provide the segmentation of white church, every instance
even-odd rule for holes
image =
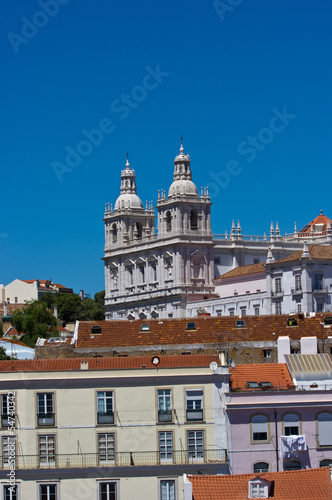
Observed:
[[[289,235],[281,236],[277,222],[275,229],[272,222],[269,235],[257,236],[242,236],[240,224],[233,224],[229,235],[213,235],[211,228],[211,203],[207,188],[202,188],[200,195],[192,179],[190,156],[185,154],[181,142],[180,153],[174,160],[174,177],[168,191],[158,191],[156,216],[152,201],[144,207],[137,193],[134,170],[130,166],[128,159],[125,168],[121,173],[120,195],[113,206],[106,203],[104,216],[105,228],[105,320],[194,317],[203,312],[213,315],[288,314],[331,310],[332,278],[332,236],[331,221],[322,213],[301,230]]]

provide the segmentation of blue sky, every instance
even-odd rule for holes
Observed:
[[[322,211],[332,218],[332,207],[327,186],[331,178],[331,91],[332,5],[329,0],[226,0],[217,2],[202,0],[137,1],[89,0],[3,0],[0,24],[0,46],[2,62],[1,95],[1,179],[2,205],[0,227],[1,282],[6,284],[15,279],[48,279],[93,294],[104,288],[103,256],[104,232],[102,219],[106,202],[114,203],[119,193],[120,175],[128,152],[131,165],[135,170],[139,197],[156,202],[158,189],[168,189],[173,177],[173,160],[179,149],[179,138],[183,135],[185,152],[191,155],[193,179],[198,187],[209,185],[212,199],[212,221],[214,233],[230,232],[232,219],[240,219],[243,234],[262,234],[269,231],[270,223],[278,221],[282,233],[291,233],[297,220],[298,230]]]

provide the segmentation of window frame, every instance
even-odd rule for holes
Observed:
[[[296,460],[292,459],[284,462],[283,469],[284,471],[301,470],[302,468],[302,464],[300,460]],[[291,464],[289,463],[295,463],[299,464],[299,467],[293,468],[289,468],[288,469],[287,464]]]
[[[12,417],[11,413],[9,409],[11,405],[13,410],[14,408],[10,403],[9,401],[12,396],[11,397],[9,393],[2,393],[1,396],[1,428],[6,429],[13,426],[16,422],[16,398],[15,399],[15,415],[13,416]],[[5,406],[6,408],[6,413],[3,411]],[[14,421],[10,422],[11,418]],[[3,403],[6,401],[6,404]]]
[[[37,482],[37,495],[38,500],[42,500],[42,495],[41,488],[46,486],[46,488],[52,486],[56,487],[55,488],[55,500],[58,500],[59,498],[59,482],[51,481],[43,482]],[[47,498],[46,496],[47,500],[50,500],[50,495],[47,493],[46,492]]]
[[[204,430],[202,429],[187,429],[186,433],[187,445],[188,459],[188,463],[200,462],[204,462],[205,458],[204,459],[205,452],[204,448],[205,440]],[[194,433],[195,435],[195,446],[193,450],[188,449],[190,448],[188,447],[193,445],[189,445],[189,440],[193,438],[189,436],[190,433]],[[202,449],[197,448],[197,443],[198,439],[202,439]],[[201,438],[196,438],[196,434],[201,433]]]
[[[204,421],[204,387],[191,387],[189,388],[185,388],[185,414],[186,422],[200,422],[200,423]],[[201,396],[193,400],[194,395],[191,397],[187,397],[192,393],[196,393],[201,392]],[[188,408],[188,403],[193,401],[193,408]],[[190,413],[197,414],[196,419],[194,415],[190,418]],[[200,406],[198,403],[200,400]]]
[[[96,390],[96,400],[95,398],[96,404],[96,426],[103,426],[116,425],[115,418],[115,394],[114,390]],[[106,411],[102,412],[99,411],[99,400],[104,402],[103,406]],[[107,410],[107,401],[111,399],[111,404],[112,410]],[[104,396],[99,396],[99,394],[104,394]],[[108,392],[112,395],[107,396]],[[110,417],[108,422],[107,417]]]
[[[55,427],[55,392],[36,392],[36,411],[37,427]],[[40,398],[42,395],[44,398],[44,405],[47,413],[39,413],[40,403]],[[51,406],[52,412],[48,413],[48,401],[47,403],[48,396],[51,396]]]
[[[159,477],[158,480],[158,500],[164,500],[164,498],[162,496],[162,482],[173,482],[174,484],[174,500],[178,500],[178,478],[176,477]],[[166,495],[168,496],[168,499],[166,497],[166,500],[168,500],[170,495]]]
[[[332,448],[332,412],[330,411],[321,411],[316,414],[316,432],[317,440],[316,444],[317,448]],[[319,433],[320,428],[319,423],[319,416],[323,414],[327,414],[330,415],[330,421],[329,419],[330,425],[330,431],[326,433],[328,434],[326,435],[331,436],[330,441],[330,443],[326,443],[320,444]]]
[[[105,464],[116,464],[116,437],[115,432],[98,432],[97,437],[97,445],[98,465],[102,466]],[[102,436],[106,436],[105,441],[106,447],[105,445],[105,450],[101,449],[100,445]],[[113,436],[113,450],[108,448],[108,443],[112,442],[111,436]],[[105,459],[100,458],[105,454]],[[111,456],[111,458],[108,457]]]
[[[38,434],[37,437],[37,451],[39,467],[42,468],[45,466],[54,466],[55,468],[57,455],[56,456],[57,447],[56,438],[56,434]],[[47,450],[47,453],[44,455],[41,454],[41,439],[46,437],[45,442]],[[49,445],[52,444],[47,442],[53,438],[53,443],[54,453],[49,453]],[[41,458],[46,458],[46,461],[42,461]],[[50,457],[54,457],[54,460],[50,460]]]
[[[6,498],[6,488],[10,489],[11,487],[12,489],[13,485],[9,484],[2,484],[2,499],[5,500],[19,500],[20,496],[20,491],[19,486],[20,488],[20,483],[16,483],[16,481],[14,486],[15,486],[16,488],[15,495],[14,497],[12,493],[9,489],[9,498]]]
[[[286,412],[288,413],[284,413],[282,417],[282,432],[284,436],[291,436],[293,435],[298,436],[302,434],[301,430],[302,428],[301,416],[299,413],[295,412]],[[294,433],[286,434],[286,428],[290,428],[291,429],[295,427],[293,426],[285,425],[285,417],[289,416],[287,415],[293,415],[298,417],[298,434],[292,434]]]
[[[264,413],[259,412],[259,413],[252,414],[250,417],[250,444],[270,443],[271,439],[270,428],[270,420],[268,415]],[[253,424],[253,419],[259,416],[263,416],[267,419],[266,423],[267,429],[266,431],[267,437],[266,439],[254,439]],[[257,431],[256,434],[258,434]]]
[[[252,470],[254,474],[259,474],[264,472],[270,472],[270,463],[262,461],[258,461],[252,464]],[[259,470],[255,470],[255,466],[259,465],[257,464],[266,464],[267,466],[268,467],[263,469],[268,469],[266,470],[262,470],[263,468],[261,467],[260,466]]]
[[[173,463],[174,461],[174,438],[173,431],[168,429],[166,429],[158,431],[157,441],[158,443],[158,449],[159,463],[162,464],[169,463]],[[170,446],[169,443],[169,436],[165,436],[164,443],[166,443],[165,449],[161,449],[161,436],[164,434],[169,434],[171,435]],[[162,454],[167,455],[162,457]]]
[[[120,490],[119,486],[120,482],[119,479],[112,479],[114,478],[107,480],[105,477],[105,479],[97,481],[97,499],[100,500],[101,500],[101,489],[102,485],[113,484],[115,485],[115,497],[114,495],[115,500],[119,500],[120,499],[120,495],[119,490]],[[113,500],[111,497],[107,500]]]
[[[1,448],[2,464],[1,464],[3,469],[11,468],[12,463],[11,461],[11,457],[15,458],[16,461],[16,452],[17,448],[16,437],[15,435],[7,435],[5,434],[1,436]],[[15,443],[14,447],[15,451],[15,455],[13,456],[10,452],[10,448],[13,442],[14,443]],[[5,447],[8,448],[8,449],[5,454]],[[5,441],[6,440],[9,442],[5,443]]]
[[[173,423],[173,392],[171,387],[167,387],[163,388],[156,388],[156,395],[157,417],[157,422],[162,424],[169,423]],[[164,392],[169,390],[169,394],[159,394],[159,392]],[[169,400],[169,407],[167,410],[167,400]],[[160,403],[162,400],[164,404],[160,405]],[[165,406],[165,408],[160,408],[160,406]]]

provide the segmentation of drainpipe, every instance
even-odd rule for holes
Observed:
[[[275,422],[275,426],[276,444],[276,452],[277,468],[277,472],[279,472],[279,459],[278,452],[279,454],[278,445],[278,436],[277,419],[277,414],[276,410],[274,410]]]

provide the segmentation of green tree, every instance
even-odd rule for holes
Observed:
[[[6,351],[4,347],[0,347],[0,360],[8,360],[12,358],[9,356],[7,356]]]
[[[38,337],[46,338],[57,334],[57,321],[50,310],[47,307],[46,302],[32,301],[34,302],[27,303],[27,307],[23,311],[24,318],[23,325],[23,331],[25,335],[22,340],[29,346],[33,347]]]
[[[23,332],[24,324],[25,317],[23,312],[21,310],[17,309],[13,312],[13,324],[18,333],[19,333]]]

